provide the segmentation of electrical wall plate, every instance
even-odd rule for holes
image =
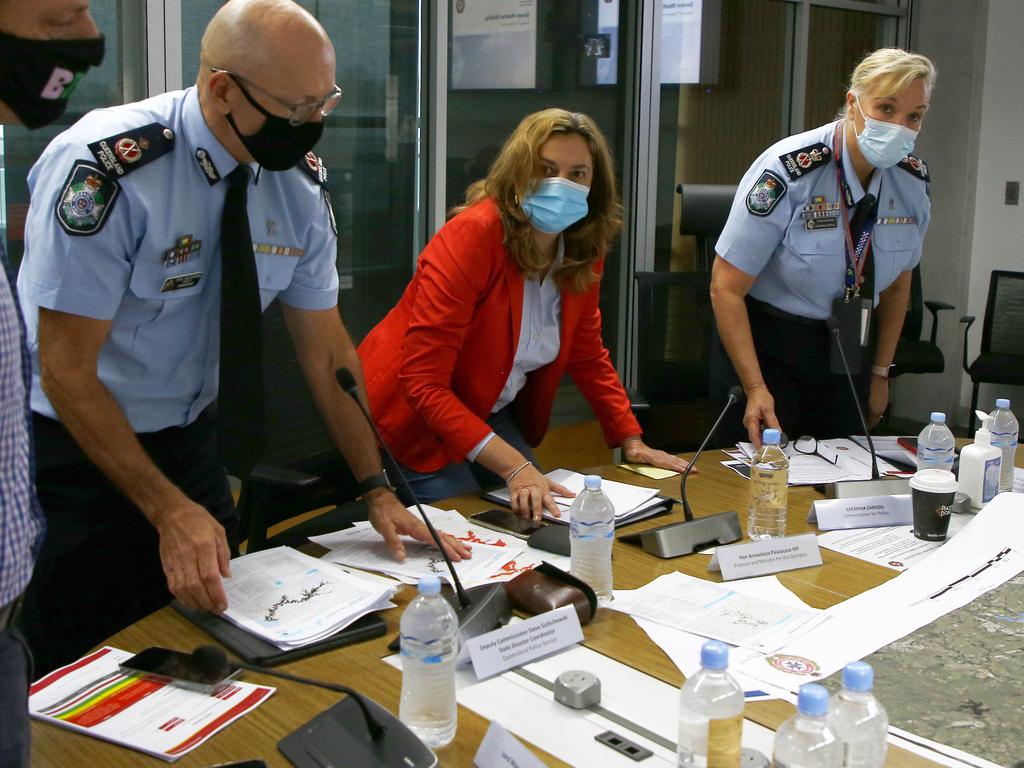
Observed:
[[[580,709],[591,707],[599,703],[601,699],[601,687],[600,680],[593,673],[582,670],[569,670],[562,673],[556,678],[553,689],[555,700],[571,708]]]
[[[633,760],[638,762],[651,756],[654,753],[649,749],[627,739],[612,731],[606,731],[594,737],[598,741],[613,749],[623,755]]]

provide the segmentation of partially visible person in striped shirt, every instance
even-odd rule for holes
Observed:
[[[32,674],[28,648],[13,623],[22,593],[31,579],[33,563],[42,542],[45,524],[35,492],[31,431],[31,414],[28,403],[31,372],[23,321],[14,290],[14,274],[0,242],[0,410],[0,693],[0,768],[19,768],[30,765],[30,732],[26,697]],[[75,86],[87,68],[98,65],[103,56],[103,40],[89,12],[89,0],[0,0],[0,123],[40,127],[60,117]]]

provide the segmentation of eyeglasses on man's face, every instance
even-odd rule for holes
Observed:
[[[261,112],[265,112],[262,106],[258,104],[247,90],[247,86],[261,93],[289,112],[288,120],[291,125],[296,126],[307,122],[319,115],[324,118],[337,107],[341,100],[343,91],[337,84],[321,99],[296,103],[290,102],[277,96],[245,77],[226,69],[211,67],[212,72],[226,74],[236,83],[248,101]]]

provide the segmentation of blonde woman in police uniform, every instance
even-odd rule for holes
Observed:
[[[762,428],[780,428],[794,437],[804,434],[825,438],[862,432],[827,322],[834,317],[856,375],[869,426],[878,422],[888,403],[888,376],[907,307],[911,274],[919,259],[930,216],[928,167],[911,153],[928,106],[936,72],[928,58],[898,49],[881,49],[868,55],[853,71],[845,105],[836,121],[778,142],[756,159],[740,183],[726,227],[717,243],[710,290],[718,333],[711,357],[712,400],[724,403],[728,388],[740,382],[748,399],[741,423],[723,424],[719,442],[747,439],[759,446]]]

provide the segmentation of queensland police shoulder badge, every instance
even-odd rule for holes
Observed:
[[[907,155],[903,160],[898,163],[898,166],[925,182],[930,182],[930,177],[927,164],[919,158],[913,155]]]
[[[765,170],[755,183],[746,198],[746,206],[749,212],[758,216],[768,216],[787,191],[786,184],[778,175],[769,170]]]
[[[70,235],[92,235],[100,230],[111,212],[120,192],[119,184],[91,163],[79,161],[75,164],[57,201],[55,210],[56,216],[62,228]]]

